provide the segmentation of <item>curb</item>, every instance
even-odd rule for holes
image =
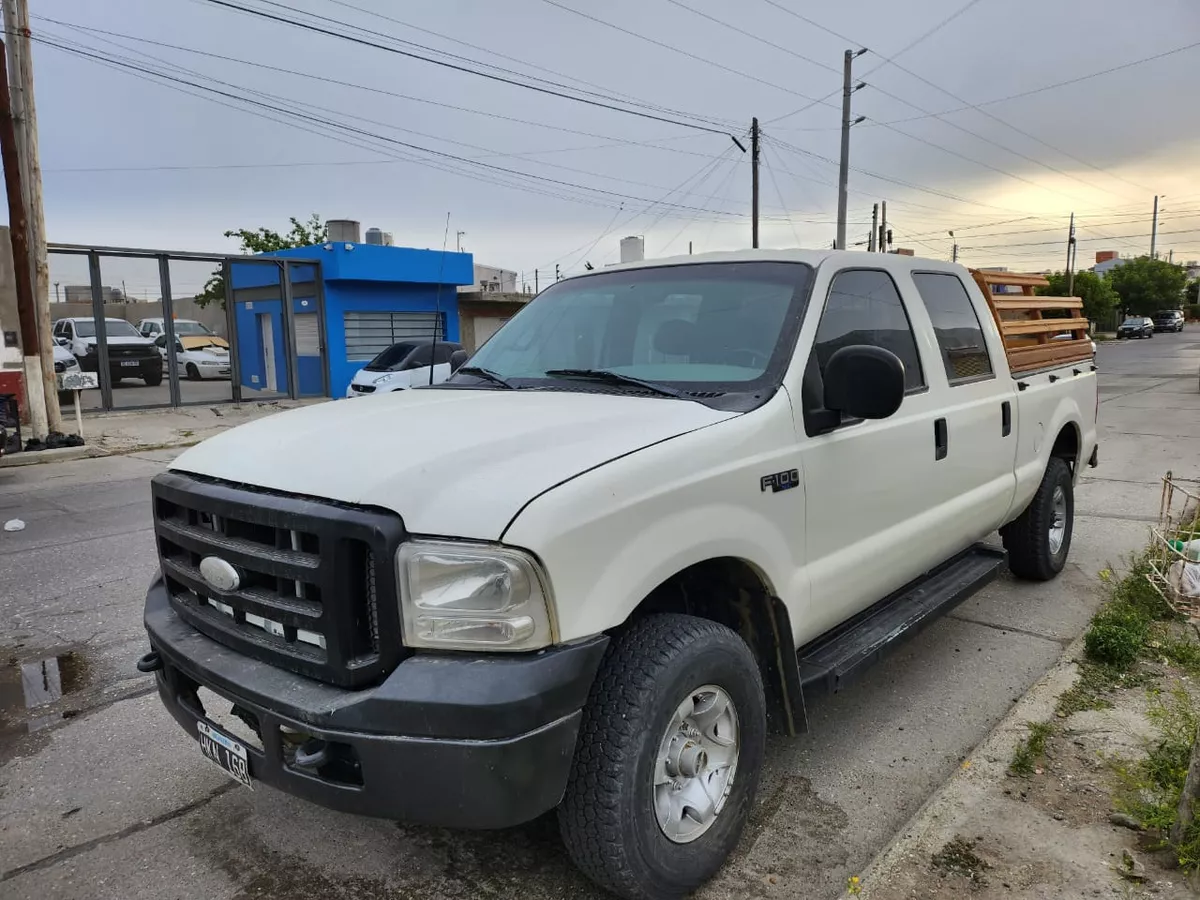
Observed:
[[[1026,722],[1053,721],[1058,697],[1076,683],[1079,671],[1074,661],[1083,651],[1084,642],[1082,633],[1067,647],[1054,665],[1035,682],[949,778],[917,811],[862,872],[860,900],[869,900],[889,887],[890,873],[916,855],[926,860],[954,837],[958,813],[973,806],[976,797],[1004,778],[1015,746],[1027,733]],[[852,896],[844,890],[840,897],[849,900]]]
[[[105,456],[111,455],[106,451],[96,447],[85,446],[67,447],[37,451],[25,451],[0,458],[0,469],[66,461]]]

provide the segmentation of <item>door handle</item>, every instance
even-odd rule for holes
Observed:
[[[935,451],[935,460],[943,460],[948,454],[948,432],[946,418],[940,418],[934,421]]]
[[[1002,436],[1006,437],[1010,435],[1012,430],[1012,426],[1011,405],[1009,401],[1002,402]]]

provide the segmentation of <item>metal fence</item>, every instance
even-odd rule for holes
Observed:
[[[181,406],[330,395],[324,286],[320,259],[255,257],[118,247],[52,244],[48,246],[53,292],[51,307],[56,348],[56,370],[63,373],[80,369],[98,373],[99,389],[83,391],[83,409],[96,411]]]

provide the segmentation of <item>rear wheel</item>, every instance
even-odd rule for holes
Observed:
[[[1001,529],[1001,534],[1005,548],[1009,554],[1009,567],[1015,576],[1029,580],[1046,581],[1058,575],[1064,568],[1069,552],[1073,529],[1073,486],[1071,469],[1063,459],[1052,456],[1043,476],[1042,482],[1029,505],[1018,518]]]
[[[664,614],[643,618],[613,640],[594,682],[583,716],[571,774],[558,816],[562,838],[575,864],[593,881],[620,896],[640,900],[674,900],[698,888],[718,870],[739,839],[754,798],[765,745],[765,705],[759,669],[747,645],[735,632],[717,622],[684,615]]]

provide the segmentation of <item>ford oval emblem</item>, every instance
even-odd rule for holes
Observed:
[[[216,590],[227,593],[237,590],[240,585],[240,575],[235,567],[223,559],[213,556],[208,556],[201,560],[199,567],[200,574],[204,581]]]

